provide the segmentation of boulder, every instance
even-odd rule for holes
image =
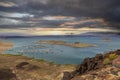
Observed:
[[[64,72],[64,74],[62,80],[71,80],[71,73],[67,72]]]
[[[16,65],[17,70],[18,69],[20,69],[27,65],[29,65],[29,63],[27,62],[22,62]]]

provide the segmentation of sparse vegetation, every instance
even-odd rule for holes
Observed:
[[[116,58],[118,57],[116,56],[119,56],[114,53],[110,54],[109,55],[109,56],[103,60],[103,64],[106,65],[110,64],[112,61],[113,60]]]
[[[109,55],[109,59],[111,60],[115,59],[118,55],[117,55],[114,53]]]
[[[109,58],[105,58],[103,62],[104,65],[110,64],[111,62]]]

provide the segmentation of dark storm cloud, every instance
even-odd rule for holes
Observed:
[[[11,12],[22,12],[33,13],[37,15],[38,14],[42,11],[39,10],[46,10],[48,8],[46,4],[46,1],[48,0],[2,0],[4,1],[0,1],[0,11]],[[8,4],[9,3],[14,3],[15,6],[12,6],[13,4],[11,6],[9,5]],[[7,8],[6,6],[7,5]]]
[[[108,23],[115,28],[119,28],[120,30],[120,23],[119,25],[120,19],[120,0],[50,0],[49,4],[50,2],[51,6],[55,7],[54,6],[54,5],[58,7],[55,8],[61,8],[65,10],[71,11],[71,13],[76,15],[76,14],[80,16],[84,16],[95,17],[100,17],[105,18]]]
[[[58,14],[62,15],[79,16],[81,17],[82,16],[94,18],[104,18],[109,25],[110,26],[114,28],[119,28],[120,30],[120,0],[4,0],[0,2],[2,2],[2,5],[0,5],[0,11],[7,12],[9,13],[10,12],[27,13],[35,15],[34,17],[39,17],[44,16],[49,14],[50,15],[56,15]],[[58,27],[59,23],[54,21],[44,21],[44,20],[40,22],[39,20],[35,22],[39,22],[39,23],[31,25],[30,23],[26,23],[30,21],[31,20],[24,18],[19,19],[25,22],[24,23],[25,26],[22,25],[21,27],[30,26],[28,27],[33,27],[41,25],[51,27]],[[9,4],[6,8],[5,4],[6,5]],[[5,15],[4,18],[6,18]],[[15,27],[17,27],[16,24]],[[17,26],[20,27],[20,25]],[[79,24],[78,27],[80,27]],[[3,4],[4,2],[4,6]],[[10,5],[11,4],[11,7]]]

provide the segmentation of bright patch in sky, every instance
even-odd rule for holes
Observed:
[[[30,17],[34,17],[34,15],[33,14],[25,13],[8,13],[0,11],[0,16],[6,17],[19,18]]]
[[[69,21],[70,20],[74,20],[75,18],[75,17],[63,16],[45,16],[41,19],[46,20],[54,20],[52,21],[57,20],[58,21],[62,20]]]
[[[27,17],[33,17],[35,16],[27,13],[14,13],[9,15],[12,17],[16,17],[18,18]]]
[[[0,25],[15,25],[22,24],[24,22],[20,20],[11,19],[5,18],[0,18],[1,20],[0,21]]]
[[[35,35],[39,36],[43,35],[41,36],[46,35],[72,35],[70,34],[74,35],[78,35],[90,32],[117,32],[119,31],[109,29],[95,28],[89,28],[85,27],[87,28],[76,28],[78,29],[72,28],[28,28],[21,30],[23,29],[1,29],[0,34],[4,35],[3,34],[7,35],[12,34],[13,34],[13,33],[18,35],[19,33],[19,35],[24,34],[23,36],[26,35]],[[10,34],[5,34],[7,33],[8,33]]]
[[[16,6],[18,5],[12,2],[7,1],[5,2],[0,2],[0,6],[7,7],[11,7]],[[4,1],[5,0],[3,0],[3,1]]]

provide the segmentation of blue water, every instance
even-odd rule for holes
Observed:
[[[37,37],[21,38],[6,38],[3,40],[9,41],[14,43],[14,47],[10,50],[9,50],[4,53],[15,54],[21,54],[29,57],[33,57],[37,59],[43,59],[48,60],[48,61],[57,63],[62,64],[80,64],[83,60],[84,58],[88,57],[92,57],[99,53],[102,53],[107,52],[113,50],[120,49],[120,37],[118,36],[110,36],[106,38],[108,38],[112,40],[108,42],[106,42],[102,41],[103,37],[104,39],[105,37],[97,36],[98,37],[86,36],[87,37],[83,36],[73,36],[69,37],[65,36],[60,36],[58,37]],[[41,44],[39,44],[35,43],[39,41],[40,40],[60,40],[70,42],[77,42],[93,44],[99,45],[96,47],[79,48],[74,48],[67,46],[57,45]]]

